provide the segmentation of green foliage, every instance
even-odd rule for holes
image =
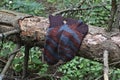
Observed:
[[[73,11],[62,14],[64,15],[62,16],[69,17],[77,19],[82,19],[83,21],[88,23],[89,24],[101,27],[105,27],[107,26],[107,22],[110,15],[111,1],[109,0],[104,1],[102,0],[87,0],[81,5],[79,4],[81,4],[83,0],[79,1],[81,0],[59,0],[55,1],[53,0],[49,0],[47,1],[51,1],[55,4],[57,5],[53,6],[57,8],[57,10],[60,10],[69,9],[67,8],[71,9],[79,7],[85,10]],[[93,7],[95,6],[100,6],[102,7]],[[101,5],[107,5],[104,7]],[[86,8],[90,8],[91,9],[86,9]]]
[[[62,72],[63,74],[64,72],[64,76],[60,79],[63,80],[102,80],[103,74],[103,64],[101,64],[97,62],[88,60],[88,59],[81,58],[79,57],[75,57],[73,60],[65,64],[60,67],[59,67],[58,71]],[[120,69],[112,68],[110,68],[109,76],[110,80],[116,80],[120,79]]]
[[[36,71],[38,71],[36,72],[40,74],[41,73],[45,73],[47,70],[48,65],[47,64],[43,64],[40,59],[41,55],[41,52],[38,47],[33,47],[32,49],[31,47],[29,58],[29,67],[28,65],[29,70],[33,72]],[[24,46],[21,51],[18,55],[19,56],[16,56],[14,60],[12,66],[13,64],[13,69],[17,71],[18,72],[22,71],[23,62],[24,58],[23,60],[24,56],[24,51],[23,53],[24,49]]]
[[[59,71],[64,73],[66,75],[64,76],[63,76],[61,80],[65,80],[67,77],[68,79],[67,80],[74,80],[72,79],[76,80],[80,79],[78,80],[93,80],[98,77],[100,76],[98,75],[102,75],[102,65],[96,62],[95,62],[82,58],[77,57],[68,63],[64,65],[59,68]]]
[[[12,0],[14,1],[10,0],[12,1],[8,0],[4,0],[1,4],[1,7],[5,9],[18,11],[21,12],[30,14],[34,15],[38,15],[36,16],[40,15],[45,16],[44,13],[44,6],[40,3],[34,2],[36,1],[28,0]]]
[[[57,0],[47,0],[47,2],[52,3],[53,3]]]
[[[112,68],[111,70],[110,79],[112,80],[116,80],[120,79],[120,69],[116,69]]]
[[[59,67],[58,71],[63,73],[64,75],[65,76],[61,77],[61,80],[94,80],[101,76],[103,76],[103,65],[97,62],[91,61],[83,58],[75,57],[73,60],[60,67]],[[71,12],[65,13],[64,12],[63,16],[68,17],[79,19],[81,19],[87,23],[92,25],[101,26],[105,27],[107,24],[106,20],[107,21],[109,17],[110,11],[109,11],[111,7],[110,5],[110,1],[112,0],[86,0],[81,6],[81,8],[87,8],[102,5],[103,3],[107,6],[105,7],[100,7],[92,8],[88,10],[83,10]],[[14,10],[34,15],[46,16],[45,11],[46,7],[44,5],[46,4],[38,3],[33,0],[0,0],[0,7],[4,9]],[[29,63],[29,71],[35,72],[41,75],[42,75],[47,72],[48,65],[41,62],[40,58],[42,55],[40,49],[37,47],[35,47],[30,50]],[[70,8],[74,8],[78,7],[83,0],[45,0],[46,2],[52,4],[52,7],[54,4],[54,6],[57,10],[61,10]],[[21,72],[23,66],[24,48],[24,46],[21,51],[17,55],[14,60],[12,64],[12,67],[15,71],[20,72]],[[8,58],[8,53],[13,51],[14,47],[15,47],[14,43],[10,42],[6,42],[8,43],[4,43],[3,46],[2,50],[0,52],[0,57]],[[120,69],[114,69],[112,68],[109,76],[111,80],[116,80],[120,79]],[[51,77],[50,80],[53,80]],[[1,41],[0,44],[2,44]],[[1,68],[0,70],[1,72]]]
[[[63,14],[64,16],[78,19],[82,19],[83,21],[88,23],[89,24],[102,27],[106,27],[108,22],[107,22],[110,15],[110,11],[111,5],[110,6],[111,1],[109,0],[104,1],[102,0],[86,0],[81,6],[81,8],[89,8],[91,7],[91,9],[87,10],[82,10],[71,12],[70,12]],[[45,16],[48,14],[45,14],[45,9],[46,9],[44,5],[48,5],[46,4],[38,3],[36,1],[32,0],[10,0],[12,1],[8,0],[2,0],[0,4],[1,7],[5,9],[15,10],[17,11],[26,13],[39,16]],[[49,7],[54,6],[57,10],[61,10],[71,8],[71,9],[74,8],[79,7],[82,2],[82,0],[81,1],[79,0],[46,0],[46,3],[51,4],[51,6],[49,5],[48,4]],[[92,7],[96,6],[100,6],[101,5],[107,5],[104,7],[100,7],[92,8]]]
[[[47,71],[48,65],[41,62],[40,56],[41,58],[41,55],[42,57],[41,52],[38,47],[33,47],[33,49],[32,47],[30,51],[29,62],[29,66],[28,66],[30,71],[37,71],[37,73],[42,74],[43,74]],[[14,59],[13,63],[12,61],[12,66],[15,71],[20,72],[22,71],[24,58],[24,47],[22,47],[21,51],[18,53]],[[15,47],[15,44],[12,42],[8,42],[4,43],[0,43],[0,45],[3,44],[3,46],[1,50],[0,51],[0,57],[6,58],[5,59],[9,57],[10,54],[8,53],[11,53]]]
[[[4,43],[0,42],[0,45],[3,46],[1,50],[0,51],[0,56],[2,56],[6,58],[8,57],[8,52],[12,52],[14,47],[15,47],[14,44],[15,43],[9,42]]]
[[[86,0],[81,6],[81,8],[89,8],[91,7],[91,9],[87,10],[80,10],[78,11],[65,13],[64,16],[69,17],[75,18],[77,19],[81,19],[89,24],[102,27],[106,27],[107,26],[107,22],[109,17],[111,5],[110,4],[111,1],[109,0],[105,1],[101,0]],[[1,7],[5,9],[15,10],[20,12],[29,13],[27,14],[37,15],[46,16],[45,11],[45,9],[44,4],[35,2],[36,1],[30,0],[10,0],[12,1],[8,0],[2,0],[0,4]],[[59,10],[70,8],[73,9],[71,8],[75,8],[77,7],[81,5],[79,4],[83,1],[81,0],[82,1],[78,0],[56,0],[58,1],[54,0],[47,0],[45,1],[52,4],[53,2],[55,9],[56,7],[58,11]],[[107,6],[105,7],[100,7],[92,8],[92,7],[97,6],[103,5],[103,4]]]

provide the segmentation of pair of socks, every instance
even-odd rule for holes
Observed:
[[[65,18],[58,15],[54,16],[50,15],[49,17],[50,25],[47,31],[45,44],[44,47],[44,58],[47,63],[51,65],[57,64],[56,63],[60,60],[62,60],[64,62],[71,61],[69,60],[73,59],[78,52],[83,39],[88,32],[88,26],[81,21],[80,20],[76,20],[69,18]]]

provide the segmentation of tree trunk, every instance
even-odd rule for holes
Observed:
[[[120,1],[118,1],[117,8],[115,16],[115,23],[114,21],[113,27],[119,28],[119,32],[120,30]]]
[[[112,6],[111,10],[111,14],[108,25],[108,31],[111,31],[113,27],[113,24],[116,11],[117,7],[117,1],[116,0],[112,0],[111,5]]]
[[[21,43],[23,45],[29,45],[31,47],[36,46],[40,46],[38,47],[43,48],[45,39],[46,32],[48,27],[49,27],[49,20],[46,18],[42,17],[32,16],[24,14],[13,12],[2,10],[0,12],[0,31],[1,35],[0,37],[3,38],[3,34],[7,39],[8,40],[10,40],[16,43]],[[104,28],[96,27],[89,25],[89,32],[85,38],[84,39],[81,46],[80,51],[77,55],[78,56],[93,60],[100,61],[98,62],[103,62],[103,54],[105,50],[107,50],[109,54],[109,65],[117,67],[120,67],[120,33],[118,29],[115,29],[111,32],[106,32]],[[15,30],[18,30],[14,32],[11,32]]]

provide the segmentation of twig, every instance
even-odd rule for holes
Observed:
[[[52,77],[52,74],[43,74],[45,75],[41,75],[37,77],[29,79],[32,80],[36,80],[40,79],[44,77]]]
[[[81,7],[84,3],[85,2],[87,1],[85,0],[84,0],[79,4],[78,8],[82,8]]]
[[[0,75],[0,80],[2,80],[2,79],[10,66],[13,60],[16,55],[15,53],[16,53],[20,50],[18,50],[21,46],[18,44],[17,44],[15,49],[14,50],[13,54],[14,52],[14,54],[10,56],[10,59],[9,57],[8,61]]]
[[[41,74],[40,76],[33,78],[29,79],[32,80],[37,80],[43,78],[50,77],[57,78],[57,79],[61,77],[56,76],[53,74],[42,74],[44,75]]]
[[[0,61],[6,64],[7,61],[0,58]]]
[[[2,40],[3,36],[3,34],[0,34],[0,40]]]
[[[56,12],[51,15],[57,15],[69,12],[72,12],[82,10],[87,10],[95,8],[103,7],[103,5],[99,5],[101,6],[96,6],[85,8],[71,8],[73,9],[70,8]]]
[[[20,30],[16,29],[11,31],[10,31],[3,33],[3,34],[5,38],[9,36],[10,35],[15,34],[20,32]]]
[[[113,65],[120,64],[120,61],[116,61],[118,62],[114,62],[109,64],[110,66]]]
[[[2,40],[2,39],[14,34],[19,33],[21,31],[17,29],[3,33],[0,34],[0,40]]]
[[[21,48],[18,49],[8,54],[10,55],[7,56],[11,56],[15,54],[21,50]]]
[[[98,80],[104,76],[102,75],[101,75],[94,80]]]
[[[103,55],[104,59],[104,80],[109,80],[108,74],[109,72],[108,59],[108,52],[109,51],[105,50]]]
[[[102,7],[108,11],[110,11],[110,9],[109,9],[105,6]]]

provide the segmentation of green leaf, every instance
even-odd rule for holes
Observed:
[[[32,62],[36,64],[41,64],[41,62],[39,58],[35,56],[32,58]]]
[[[22,66],[18,64],[16,64],[14,68],[15,71],[20,72],[22,70]]]
[[[47,2],[52,3],[53,3],[57,0],[47,0]]]

